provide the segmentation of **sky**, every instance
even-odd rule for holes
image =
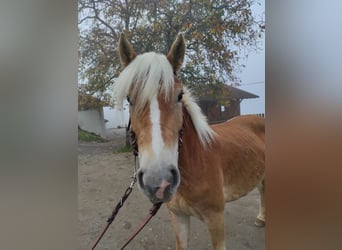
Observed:
[[[257,95],[259,96],[259,98],[253,99],[245,99],[241,102],[240,106],[241,110],[241,114],[250,114],[265,113],[265,40],[265,36],[263,36],[263,40],[261,46],[261,50],[257,52],[249,53],[247,59],[240,62],[246,66],[238,75],[241,80],[241,84],[238,88]],[[264,15],[265,11],[265,1],[259,1],[260,5],[254,3],[252,10],[254,15],[259,16]]]

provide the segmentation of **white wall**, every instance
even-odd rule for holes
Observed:
[[[105,107],[103,108],[104,114],[104,119],[108,120],[109,121],[105,123],[106,128],[112,128],[125,127],[128,125],[129,117],[129,107],[128,103],[125,102],[123,111],[116,108]]]
[[[103,111],[102,109],[98,110],[93,110],[79,111],[78,114],[78,124],[81,129],[90,132],[94,133],[104,138],[106,138],[107,134],[106,135],[106,130],[104,122],[104,118]]]

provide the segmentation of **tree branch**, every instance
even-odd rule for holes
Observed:
[[[111,26],[112,25],[110,25],[101,18],[99,16],[98,11],[95,4],[95,1],[92,1],[93,5],[93,9],[95,14],[95,18],[101,23],[105,26],[110,29],[110,30],[113,35],[113,37],[117,37],[117,33],[115,31]]]

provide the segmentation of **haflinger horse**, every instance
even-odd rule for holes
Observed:
[[[260,193],[259,213],[256,220],[256,226],[263,226],[265,222],[264,185],[265,151],[265,128],[264,119],[255,115],[241,116],[220,124],[209,126],[206,119],[191,93],[180,81],[177,75],[183,62],[185,51],[185,40],[180,32],[172,45],[167,55],[150,52],[137,55],[125,35],[121,34],[118,44],[120,59],[124,69],[114,84],[114,92],[118,103],[122,103],[126,97],[130,104],[131,128],[135,135],[138,147],[140,166],[137,176],[139,187],[152,203],[166,202],[170,217],[176,236],[176,250],[187,249],[189,240],[190,216],[195,216],[206,224],[210,233],[213,249],[218,250],[226,249],[225,244],[224,210],[226,202],[232,201],[244,196],[256,187]]]

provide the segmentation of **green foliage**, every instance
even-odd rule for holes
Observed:
[[[238,84],[240,80],[235,76],[240,67],[239,62],[239,51],[249,49],[257,49],[258,43],[264,31],[264,21],[255,19],[252,15],[250,6],[255,0],[234,0],[230,1],[222,0],[215,1],[203,0],[149,0],[145,1],[137,0],[116,1],[108,0],[97,1],[93,0],[78,0],[79,11],[80,37],[79,41],[80,73],[81,79],[86,80],[88,93],[98,93],[102,95],[108,87],[113,83],[113,79],[119,75],[120,69],[119,57],[117,51],[117,43],[120,33],[124,31],[138,54],[148,51],[156,51],[162,53],[166,53],[174,40],[178,32],[184,32],[187,43],[186,58],[180,74],[181,81],[193,89],[196,95],[200,96],[204,94],[203,90],[215,85],[228,82]]]
[[[80,86],[78,92],[78,111],[80,111],[92,109],[97,109],[110,105],[109,95],[105,94],[103,94],[102,98],[97,98],[93,96],[87,91],[86,91],[84,87]]]
[[[113,153],[123,153],[132,152],[132,147],[130,145],[126,145],[122,147]]]
[[[218,81],[216,82],[212,82],[208,84],[198,85],[197,86],[196,90],[197,96],[205,97],[209,97],[213,98],[214,97],[216,101],[217,100],[219,105],[229,106],[229,100],[227,99],[228,95],[229,95],[228,90],[225,84]]]
[[[90,142],[88,141],[102,142],[106,142],[106,140],[97,135],[96,134],[85,131],[79,128],[78,129],[78,140],[81,141],[86,141]]]

